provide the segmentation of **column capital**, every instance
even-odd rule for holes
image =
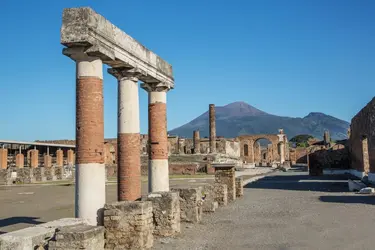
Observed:
[[[141,84],[141,88],[147,91],[148,92],[168,92],[171,88],[171,87],[160,82],[156,83],[146,83],[146,82]]]
[[[86,53],[86,48],[82,46],[78,46],[74,47],[64,48],[62,52],[63,54],[63,55],[67,56],[73,60],[77,62],[82,61],[93,61],[101,58],[99,56],[95,56],[89,55]]]
[[[137,82],[142,75],[147,75],[147,73],[142,71],[142,70],[136,68],[120,67],[116,67],[114,68],[110,68],[106,71],[120,81],[123,80],[131,80]]]

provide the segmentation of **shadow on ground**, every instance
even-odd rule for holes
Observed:
[[[375,196],[373,195],[364,195],[356,194],[358,195],[348,196],[320,196],[320,201],[324,202],[337,203],[356,204],[362,204],[375,205]]]
[[[244,188],[261,189],[271,189],[290,190],[303,191],[338,192],[348,192],[348,187],[347,180],[350,178],[349,175],[337,175],[315,176],[309,176],[308,172],[304,171],[304,168],[299,167],[288,170],[287,173],[281,172],[262,178],[255,182],[250,183],[244,186]]]
[[[21,223],[26,224],[36,225],[44,223],[45,222],[38,221],[39,217],[25,217],[21,216],[19,217],[11,217],[3,219],[0,219],[0,228],[3,227],[9,226]],[[1,231],[0,230],[0,234],[3,234],[7,232]]]

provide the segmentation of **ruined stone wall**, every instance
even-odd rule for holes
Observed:
[[[229,141],[225,141],[225,154],[226,154],[231,157],[240,157],[240,143],[237,141],[231,141],[227,140]]]
[[[300,163],[307,164],[307,148],[297,148],[296,147],[295,152],[296,163]]]
[[[370,172],[375,173],[375,97],[351,120],[350,133],[350,137],[349,141],[350,146],[351,160],[352,168],[361,172],[365,171],[365,167],[364,156],[368,157],[368,161],[369,167]],[[367,146],[368,152],[363,152],[365,151],[363,145],[367,140]]]
[[[319,149],[318,147],[313,148],[309,154],[309,169],[310,175],[323,175],[323,169],[331,168],[336,169],[350,169],[350,157],[349,150],[347,147],[335,146],[328,149],[322,148]]]

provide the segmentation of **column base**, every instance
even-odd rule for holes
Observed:
[[[102,225],[103,221],[98,211],[102,209],[105,203],[105,164],[95,163],[87,163],[83,164],[76,164],[76,171],[75,200],[75,212],[76,218],[80,218],[87,219],[90,225]]]
[[[149,160],[149,164],[148,169],[149,167],[148,176],[148,182],[149,192],[165,192],[169,191],[169,169],[168,160],[166,159],[161,159],[163,160],[157,159],[159,160]]]

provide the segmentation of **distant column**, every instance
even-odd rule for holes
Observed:
[[[23,168],[24,166],[24,155],[22,153],[18,153],[16,156],[16,167],[19,168]]]
[[[71,149],[70,148],[67,152],[67,164],[70,166],[74,165],[75,162],[74,157],[75,157],[74,155],[74,151]]]
[[[281,142],[279,143],[280,147],[280,164],[283,164],[285,161],[285,149],[284,142]]]
[[[210,153],[216,153],[216,130],[215,113],[215,105],[213,104],[209,104],[209,137]]]
[[[331,146],[330,145],[331,140],[330,136],[329,131],[325,131],[324,134],[324,145],[327,147]]]
[[[0,169],[7,169],[7,164],[8,150],[5,148],[0,148]]]
[[[35,149],[34,149],[32,150],[31,151],[30,167],[32,168],[37,168],[39,164],[39,150]]]
[[[199,154],[200,152],[200,134],[199,130],[195,130],[193,133],[193,137],[194,151],[195,154]]]
[[[47,147],[47,152],[44,156],[44,167],[52,167],[52,158],[50,154],[49,153],[49,147]]]
[[[63,156],[64,158],[63,150],[60,149],[56,151],[56,164],[58,167],[62,167],[63,165]]]

